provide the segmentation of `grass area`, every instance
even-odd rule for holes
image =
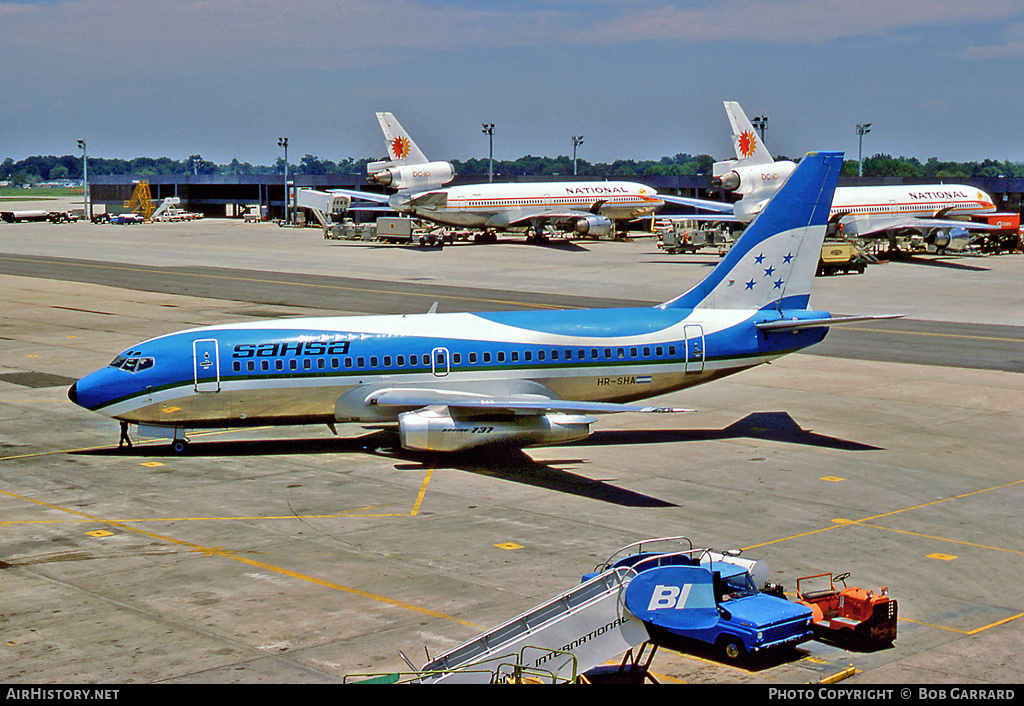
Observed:
[[[0,200],[44,200],[48,198],[75,197],[73,196],[82,197],[82,188],[32,188],[26,189],[11,187],[0,188]]]

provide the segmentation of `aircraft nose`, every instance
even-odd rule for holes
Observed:
[[[69,388],[68,393],[68,397],[73,403],[78,404],[77,381]]]

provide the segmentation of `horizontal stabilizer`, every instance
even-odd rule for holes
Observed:
[[[811,319],[792,319],[762,322],[755,325],[760,331],[778,331],[795,330],[866,321],[891,319],[904,317],[901,313],[890,315],[864,316],[846,316]]]

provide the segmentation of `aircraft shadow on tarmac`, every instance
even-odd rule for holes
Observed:
[[[574,446],[591,446],[666,443],[675,443],[689,441],[723,440],[744,438],[766,440],[847,451],[862,451],[883,450],[879,447],[842,439],[805,430],[787,412],[754,412],[723,429],[684,429],[597,431],[586,439],[575,443]]]
[[[666,264],[679,265],[685,265],[693,267],[704,267],[708,269],[712,269],[718,265],[719,260],[692,260],[666,257],[662,259],[657,259],[647,260],[645,264],[657,264],[662,265]]]
[[[72,455],[154,458],[207,458],[284,455],[343,454],[364,454],[393,459],[398,471],[457,470],[629,507],[675,507],[672,503],[621,488],[604,481],[591,479],[556,467],[587,464],[587,459],[560,459],[556,461],[536,461],[519,448],[499,446],[453,453],[430,453],[410,451],[401,448],[397,432],[380,430],[357,437],[329,437],[314,439],[289,439],[192,441],[184,454],[177,454],[164,444],[137,444],[125,448],[111,447],[73,451]]]
[[[603,480],[597,480],[563,469],[588,463],[584,458],[537,461],[519,448],[499,446],[452,453],[429,453],[409,451],[401,448],[397,432],[389,430],[379,430],[356,437],[335,437],[292,439],[232,440],[205,440],[191,443],[184,457],[210,458],[256,456],[334,454],[363,454],[394,459],[396,471],[413,471],[446,469],[457,470],[628,507],[676,507],[674,503],[625,489]],[[753,438],[849,451],[880,450],[878,447],[819,434],[802,429],[786,412],[756,412],[722,429],[695,430],[691,429],[597,431],[586,439],[566,446],[576,447],[665,443]],[[124,448],[111,447],[70,452],[77,455],[155,457],[181,458],[166,445],[146,443]]]
[[[490,243],[458,243],[448,244],[443,247],[438,247],[401,244],[393,244],[378,242],[350,241],[331,243],[333,247],[352,247],[377,250],[384,250],[399,247],[411,248],[424,252],[443,252],[444,247],[479,246],[493,245],[542,247],[573,252],[590,252],[589,248],[583,246],[571,240],[563,239],[550,239],[546,241],[531,242],[518,239],[500,239]]]
[[[912,256],[906,256],[893,261],[906,264],[932,266],[933,267],[978,272],[985,272],[990,271],[990,268],[982,267],[948,259],[928,258],[924,258]]]

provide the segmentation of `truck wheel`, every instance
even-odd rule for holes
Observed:
[[[719,652],[726,661],[733,662],[737,662],[745,656],[746,652],[744,645],[738,638],[731,636],[725,636],[718,641],[717,647]]]

